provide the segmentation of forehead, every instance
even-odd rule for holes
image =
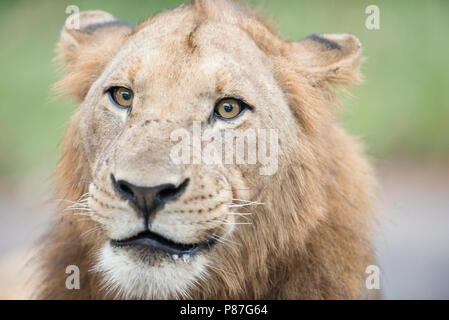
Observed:
[[[235,81],[249,81],[263,78],[263,72],[267,73],[267,59],[245,32],[235,25],[217,21],[202,20],[198,19],[188,11],[178,11],[171,15],[163,14],[146,22],[131,35],[112,62],[107,73],[109,77],[128,81],[132,84],[168,88],[170,84],[182,82],[188,86],[205,87],[222,85],[231,79]]]

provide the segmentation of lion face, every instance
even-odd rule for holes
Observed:
[[[222,136],[224,145],[230,138],[224,133],[233,129],[282,128],[295,131],[294,123],[281,116],[290,112],[281,90],[274,80],[271,63],[241,29],[235,26],[218,23],[204,23],[195,25],[190,13],[180,12],[168,20],[158,18],[128,38],[92,86],[81,106],[80,131],[92,173],[88,201],[92,219],[98,222],[107,238],[99,258],[98,268],[107,270],[115,280],[140,275],[139,283],[151,282],[155,292],[182,292],[188,283],[203,273],[211,253],[230,239],[235,228],[247,233],[245,208],[254,200],[255,192],[260,183],[253,183],[261,178],[258,164],[250,165],[216,164],[194,163],[196,159],[179,164],[169,157],[175,146],[169,137],[180,128],[192,133],[195,127],[201,126],[201,132],[208,130],[211,135]],[[194,146],[195,141],[190,141],[192,151],[206,143]],[[232,108],[229,120],[225,107]]]
[[[63,58],[72,71],[72,83],[78,68],[89,66],[96,74],[77,80],[89,82],[77,94],[82,102],[77,112],[76,130],[89,171],[87,205],[89,218],[96,222],[102,236],[94,268],[103,274],[107,285],[130,297],[164,298],[189,295],[189,290],[199,279],[208,278],[208,268],[220,268],[215,263],[239,252],[240,240],[249,234],[257,239],[260,226],[253,224],[254,206],[260,202],[260,190],[277,179],[278,159],[281,167],[289,166],[291,148],[299,152],[306,147],[297,141],[306,128],[299,124],[278,78],[276,60],[261,48],[248,31],[238,23],[245,16],[233,11],[233,16],[239,19],[200,19],[194,8],[184,7],[165,14],[158,15],[134,29],[117,21],[104,12],[85,12],[80,15],[81,31],[64,30],[61,38]],[[197,158],[196,149],[217,151],[221,145],[233,145],[234,138],[226,132],[244,130],[275,129],[277,139],[265,151],[272,156],[269,162],[243,163],[224,161],[225,155],[220,153],[213,163]],[[181,162],[174,159],[180,143],[192,152]],[[78,58],[64,51],[64,42],[79,46]],[[260,144],[251,150],[246,143],[243,153],[260,152]],[[179,130],[191,136],[179,143]],[[195,139],[195,129],[204,137],[206,131],[209,139]],[[211,143],[220,137],[220,143]],[[259,29],[263,26],[252,21]]]

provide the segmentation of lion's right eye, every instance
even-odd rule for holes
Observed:
[[[129,89],[124,87],[112,87],[108,89],[108,92],[110,96],[114,103],[116,103],[119,107],[126,108],[130,108],[132,104],[133,100],[133,94],[132,90]]]

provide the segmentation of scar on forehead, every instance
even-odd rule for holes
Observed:
[[[221,93],[231,80],[231,75],[229,71],[225,69],[221,69],[217,71],[216,76],[216,84],[215,89],[216,93]]]
[[[129,69],[128,70],[128,78],[131,84],[134,85],[134,84],[138,70],[141,68],[141,64],[142,64],[140,59],[136,59],[131,65]]]
[[[186,40],[187,44],[188,51],[191,53],[193,53],[197,47],[197,44],[195,38],[196,34],[198,31],[201,25],[201,21],[199,20],[197,20],[192,30],[188,35]]]

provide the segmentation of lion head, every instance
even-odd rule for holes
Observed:
[[[336,102],[332,85],[357,83],[361,44],[353,35],[314,35],[298,42],[284,42],[259,16],[228,1],[208,1],[204,0],[157,15],[134,27],[102,11],[86,11],[78,15],[80,29],[63,27],[59,45],[59,56],[67,74],[57,85],[79,102],[62,144],[62,155],[56,171],[58,193],[63,200],[58,220],[50,232],[44,247],[46,277],[39,296],[49,298],[308,298],[357,297],[361,294],[363,272],[371,260],[369,224],[372,177],[370,168],[363,159],[357,143],[336,124],[332,107]],[[230,162],[222,152],[209,162],[204,155],[236,139],[227,132],[254,132],[253,138],[264,142],[250,145],[249,135]],[[64,285],[65,265],[78,265],[81,272],[80,290],[67,290]],[[185,149],[192,151],[179,160],[176,156]],[[260,155],[255,161],[247,161],[254,154]],[[245,155],[237,160],[239,150]]]

